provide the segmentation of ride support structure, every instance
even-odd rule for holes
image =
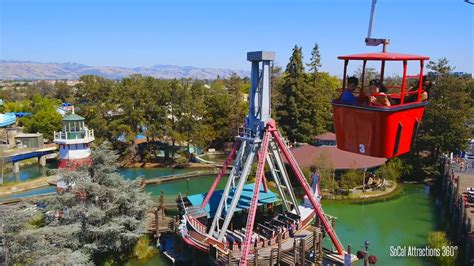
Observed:
[[[208,232],[208,236],[224,243],[226,233],[239,201],[245,184],[248,180],[253,163],[257,160],[255,183],[248,213],[240,265],[246,265],[248,255],[251,249],[253,232],[258,202],[259,193],[262,183],[266,191],[265,164],[268,165],[271,175],[277,186],[278,191],[282,199],[284,208],[288,211],[292,211],[301,216],[296,198],[283,161],[284,157],[310,201],[315,213],[318,217],[331,240],[339,255],[344,255],[344,249],[335,232],[326,217],[321,207],[296,161],[277,129],[275,121],[271,117],[270,98],[271,100],[270,74],[272,63],[275,57],[273,52],[258,51],[247,53],[247,60],[251,62],[251,85],[249,110],[244,127],[240,129],[232,150],[200,207],[204,208],[209,201],[217,185],[224,174],[227,167],[235,156],[228,179],[211,225]]]
[[[369,20],[369,24],[367,36],[365,39],[365,42],[367,46],[377,46],[381,44],[383,44],[383,52],[386,52],[386,46],[390,44],[390,40],[389,39],[379,38],[372,38],[371,35],[372,35],[373,23],[376,8],[377,0],[372,0],[370,17]]]

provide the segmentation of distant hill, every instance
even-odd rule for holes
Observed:
[[[200,68],[188,66],[164,65],[157,65],[150,67],[137,67],[133,68],[114,66],[91,66],[75,63],[43,63],[27,61],[0,60],[0,79],[9,80],[27,80],[68,79],[72,80],[77,79],[83,75],[95,75],[111,79],[120,79],[135,74],[141,74],[141,75],[167,79],[174,78],[186,78],[209,79],[214,79],[218,76],[223,77],[227,77],[234,73],[242,77],[250,76],[250,71],[212,68]]]

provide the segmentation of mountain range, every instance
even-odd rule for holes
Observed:
[[[75,80],[84,75],[95,75],[110,79],[120,79],[135,74],[140,74],[144,76],[149,76],[157,78],[170,79],[175,78],[216,79],[218,76],[223,77],[227,77],[234,73],[242,77],[250,76],[250,71],[214,68],[201,68],[189,66],[165,65],[156,65],[149,67],[131,67],[109,66],[91,66],[75,63],[44,63],[28,61],[4,60],[0,60],[0,79],[9,80],[49,80],[64,79]]]

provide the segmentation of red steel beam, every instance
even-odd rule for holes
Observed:
[[[341,243],[337,237],[332,227],[324,215],[319,204],[315,200],[308,185],[297,164],[286,145],[284,143],[276,128],[273,128],[272,131],[273,136],[281,150],[286,159],[290,165],[292,170],[296,176],[300,184],[303,188],[315,211],[320,220],[321,220],[326,231],[329,235],[339,255],[344,255],[344,249]]]
[[[247,257],[250,250],[252,236],[253,234],[253,229],[258,202],[258,198],[261,184],[264,177],[265,169],[265,163],[268,151],[268,144],[271,136],[271,132],[265,131],[264,135],[263,140],[259,149],[258,160],[256,175],[256,179],[253,191],[253,194],[248,215],[247,219],[245,236],[244,241],[242,256],[240,264],[245,266],[247,262]]]

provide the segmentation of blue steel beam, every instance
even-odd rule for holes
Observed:
[[[11,156],[4,157],[4,162],[8,162],[15,163],[19,161],[25,160],[27,159],[40,157],[45,155],[50,154],[55,152],[55,150],[49,150],[47,151],[33,151],[28,153],[24,153],[13,155],[9,155]]]

